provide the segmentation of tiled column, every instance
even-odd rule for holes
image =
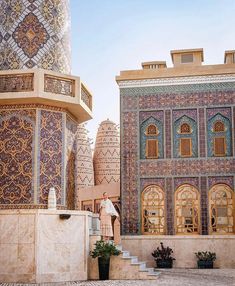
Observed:
[[[205,113],[203,108],[200,108],[199,111],[199,135],[200,157],[205,157],[206,154],[205,149],[205,143],[206,145],[205,136]]]
[[[166,218],[167,228],[167,234],[169,235],[173,235],[174,233],[174,196],[173,183],[173,179],[171,178],[166,178],[166,205],[167,213]]]
[[[166,151],[165,155],[166,153],[166,158],[171,158],[171,112],[170,110],[166,110],[165,113],[165,141],[166,139],[165,145]]]
[[[201,191],[201,234],[204,235],[208,235],[208,199],[207,181],[207,177],[201,177],[200,187]]]

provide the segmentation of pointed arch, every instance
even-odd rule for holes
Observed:
[[[184,115],[179,118],[173,123],[174,141],[174,156],[175,158],[188,157],[197,157],[198,155],[197,131],[197,125],[196,121],[191,118],[191,117]]]

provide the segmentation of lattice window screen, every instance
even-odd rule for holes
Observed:
[[[225,131],[225,127],[223,123],[221,121],[217,121],[214,125],[214,132],[221,132]]]
[[[186,123],[183,123],[180,128],[180,132],[183,133],[190,133],[191,131],[190,125]]]
[[[157,127],[154,125],[149,125],[147,128],[147,135],[156,135],[157,133]]]

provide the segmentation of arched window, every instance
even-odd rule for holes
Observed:
[[[146,135],[157,135],[158,134],[157,129],[157,127],[153,124],[151,124],[147,126]]]
[[[163,158],[164,156],[164,145],[163,122],[162,122],[151,116],[148,118],[140,124],[140,158],[143,159],[154,159]]]
[[[175,219],[176,233],[179,234],[195,234],[199,233],[199,229],[200,223],[199,224],[200,217],[199,212],[200,200],[200,196],[198,190],[194,187],[190,185],[186,184],[181,186],[176,190],[175,195]]]
[[[218,112],[217,114],[216,114],[212,117],[208,119],[207,126],[207,143],[208,157],[231,156],[232,154],[232,130],[231,121],[229,113],[228,112],[228,117],[223,116],[223,115]],[[209,117],[209,112],[208,115]]]
[[[213,234],[220,234],[233,233],[234,231],[234,217],[233,212],[234,214],[233,192],[231,188],[225,184],[215,184],[211,189],[209,193],[210,216],[210,233]]]
[[[147,187],[146,187],[142,193],[142,233],[145,234],[164,234],[165,232],[165,228],[164,207],[164,193],[160,187],[156,185],[151,185]]]
[[[185,123],[183,123],[180,127],[180,133],[182,134],[186,134],[184,133],[188,134],[191,133],[191,128],[189,124]]]
[[[214,155],[217,156],[225,156],[226,154],[226,143],[225,136],[218,136],[214,137]],[[213,131],[217,133],[226,131],[225,130],[225,127],[223,122],[222,121],[219,121],[215,122],[213,127]]]
[[[197,132],[197,122],[193,119],[192,118],[185,115],[183,115],[174,122],[173,129],[174,135],[173,133],[174,138],[173,142],[174,146],[173,150],[174,158],[195,157],[199,156],[198,155]]]
[[[213,130],[215,132],[224,132],[225,131],[225,127],[223,122],[219,121],[218,121],[216,122],[215,122]]]

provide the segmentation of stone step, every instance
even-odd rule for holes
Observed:
[[[122,257],[122,259],[127,260],[131,260],[131,262],[138,262],[138,257],[136,256],[124,256],[126,257]]]
[[[130,257],[130,252],[128,251],[122,251],[122,257]]]

